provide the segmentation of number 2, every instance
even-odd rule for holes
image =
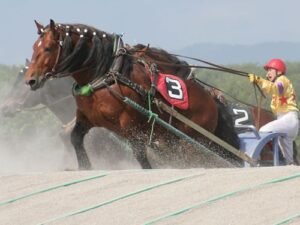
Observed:
[[[239,115],[241,114],[243,115],[239,118],[235,120],[235,125],[242,125],[241,122],[247,121],[249,118],[247,111],[242,109],[235,109],[234,107],[233,111],[235,115]]]

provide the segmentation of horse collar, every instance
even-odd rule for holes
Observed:
[[[76,82],[73,85],[72,92],[74,96],[90,96],[93,92],[94,91],[93,87],[89,84],[83,86],[79,86]]]
[[[72,90],[73,95],[76,96],[88,96],[92,95],[95,90],[101,89],[108,86],[109,85],[113,84],[115,81],[115,80],[111,72],[100,78],[97,78],[91,82],[85,85],[81,86],[78,83],[74,82]]]
[[[118,56],[119,54],[119,50],[123,48],[124,44],[123,43],[122,36],[124,35],[120,34],[115,34],[114,37],[113,53],[113,56]]]

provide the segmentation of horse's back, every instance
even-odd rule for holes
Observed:
[[[185,82],[187,86],[188,93],[189,99],[189,106],[188,113],[191,120],[207,130],[213,133],[214,133],[215,130],[217,126],[218,118],[218,109],[213,97],[201,86],[192,80],[186,80]]]

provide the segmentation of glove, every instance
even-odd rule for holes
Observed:
[[[253,74],[248,74],[249,81],[252,83],[258,83],[259,77],[257,75]]]

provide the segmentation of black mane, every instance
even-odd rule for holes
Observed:
[[[57,72],[62,73],[71,73],[76,71],[82,68],[87,68],[91,71],[96,75],[102,74],[106,73],[110,66],[112,62],[113,58],[113,35],[97,29],[91,26],[80,24],[57,24],[56,27],[60,37],[60,41],[62,41],[62,50],[61,55],[60,62],[57,66]]]
[[[82,69],[87,69],[95,76],[101,76],[108,72],[109,68],[110,68],[114,58],[113,52],[114,48],[114,39],[116,36],[87,25],[81,24],[56,24],[56,29],[59,33],[58,38],[62,44],[62,51],[60,54],[60,58],[59,63],[56,68],[57,73],[72,73]],[[185,61],[180,60],[180,59],[164,50],[152,47],[148,49],[145,45],[139,44],[129,49],[129,54],[133,54],[147,48],[145,55],[153,62],[157,64],[159,70],[166,71],[171,70],[173,74],[185,79],[187,78],[190,73],[190,69]],[[132,58],[127,56],[124,61],[123,67],[120,72],[124,75],[128,74],[132,68]],[[49,24],[46,28],[49,28]]]

